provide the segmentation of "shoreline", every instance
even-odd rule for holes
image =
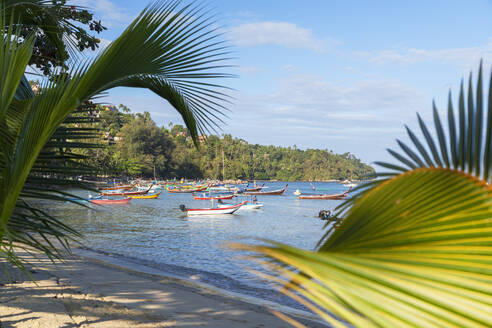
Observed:
[[[75,327],[190,327],[194,326],[213,327],[288,327],[288,323],[274,316],[270,310],[278,311],[294,318],[308,327],[327,327],[313,314],[250,296],[228,291],[208,284],[166,274],[155,268],[135,264],[84,249],[74,248],[72,256],[66,258],[65,263],[54,265],[45,257],[40,255],[38,260],[25,253],[21,256],[35,264],[35,284],[27,278],[12,278],[16,280],[24,280],[19,283],[7,283],[3,281],[0,306],[0,323],[20,328],[34,326],[45,327],[66,327],[73,323]]]
[[[79,256],[86,257],[92,260],[99,260],[109,265],[115,265],[117,269],[130,270],[175,279],[185,284],[190,283],[212,289],[216,288],[222,293],[246,299],[251,299],[253,303],[263,302],[270,303],[276,306],[281,306],[291,310],[299,310],[303,313],[311,313],[305,307],[272,287],[260,286],[255,286],[247,283],[216,272],[212,272],[187,266],[154,261],[138,258],[101,250],[92,249],[88,247],[80,245],[73,248],[72,251]]]

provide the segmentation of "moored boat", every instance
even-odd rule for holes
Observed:
[[[162,192],[158,192],[158,193],[147,195],[132,195],[128,196],[129,198],[142,199],[157,199],[161,193]]]
[[[180,209],[184,212],[186,212],[188,216],[201,215],[213,215],[232,214],[237,211],[240,207],[248,203],[248,201],[245,201],[237,204],[224,207],[210,208],[205,208],[189,209],[184,206],[185,205],[180,205]]]
[[[182,189],[178,188],[174,189],[168,189],[168,192],[171,193],[191,193],[203,191],[207,189],[207,186],[203,187],[202,187],[191,189]]]
[[[239,188],[235,186],[211,186],[207,188],[208,193],[209,192],[218,193],[229,193],[233,192],[234,193],[239,191]]]
[[[231,195],[212,196],[208,196],[204,195],[200,196],[193,196],[193,199],[196,200],[222,200],[231,199],[235,196],[231,194]]]
[[[262,186],[257,186],[256,184],[252,187],[254,188],[248,188],[248,187],[247,185],[245,189],[243,190],[246,192],[254,192],[262,190],[262,189],[264,186],[264,184],[260,185]]]
[[[147,190],[141,191],[120,192],[114,192],[104,193],[100,193],[101,195],[106,196],[125,196],[142,195],[146,194],[150,191],[151,187],[150,186]]]
[[[75,197],[65,198],[65,201],[76,202],[89,202],[93,199],[100,199],[104,196],[101,195],[97,196],[93,196],[95,197],[89,195],[89,198],[79,198]]]
[[[316,194],[304,195],[300,195],[299,194],[298,199],[326,199],[337,200],[341,200],[346,198],[348,194],[348,192],[343,192],[345,193],[333,194],[330,195],[326,194]]]
[[[255,203],[251,204],[247,204],[243,205],[238,209],[242,211],[243,210],[259,209],[262,208],[264,205],[261,203]],[[219,204],[218,207],[220,208],[224,208],[232,205],[228,204]]]
[[[123,199],[91,199],[90,201],[95,204],[101,205],[114,204],[126,204],[130,202],[131,198],[125,198]]]
[[[131,185],[116,186],[110,187],[102,187],[98,188],[98,190],[103,191],[120,190],[130,190],[134,188],[135,184]]]
[[[255,195],[259,196],[266,195],[281,195],[286,191],[288,184],[282,189],[270,191],[258,191],[248,192],[246,191],[242,194],[245,195]]]

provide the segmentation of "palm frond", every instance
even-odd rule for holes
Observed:
[[[317,306],[323,317],[332,322],[336,316],[338,326],[352,325],[359,327],[431,327],[435,326],[456,327],[483,327],[492,325],[492,260],[492,206],[490,190],[486,184],[469,175],[444,168],[422,168],[396,176],[371,189],[353,203],[344,221],[320,247],[318,252],[308,251],[273,242],[263,246],[238,246],[265,255],[273,262],[275,270],[287,278],[286,288],[298,293]]]
[[[447,115],[448,127],[448,134],[445,133],[436,105],[433,103],[433,116],[435,131],[435,138],[419,115],[418,120],[423,137],[423,142],[418,138],[416,134],[407,127],[408,134],[417,151],[414,151],[404,143],[398,140],[399,147],[403,150],[403,154],[389,149],[389,153],[401,163],[399,165],[377,162],[381,165],[395,171],[394,175],[408,170],[412,170],[416,167],[444,167],[466,172],[490,182],[490,172],[492,168],[491,154],[492,118],[492,108],[491,99],[492,82],[489,86],[489,100],[485,119],[484,115],[482,69],[482,61],[479,68],[476,88],[474,92],[471,73],[468,82],[467,95],[465,95],[463,83],[461,84],[458,102],[458,111],[455,112],[452,102],[451,91],[449,95]],[[458,121],[458,129],[455,125]]]

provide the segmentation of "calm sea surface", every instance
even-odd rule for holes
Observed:
[[[72,226],[84,234],[83,243],[87,248],[138,264],[142,264],[162,270],[163,274],[171,274],[208,283],[232,291],[272,300],[287,305],[295,306],[272,290],[271,286],[247,271],[248,268],[259,269],[256,264],[240,257],[246,253],[231,250],[225,245],[229,242],[259,243],[253,238],[264,238],[311,250],[323,234],[323,222],[316,217],[321,209],[333,209],[341,202],[333,200],[299,200],[292,193],[297,189],[304,193],[312,192],[309,182],[289,182],[287,192],[282,196],[258,196],[258,201],[265,205],[262,209],[237,211],[234,215],[186,217],[178,208],[181,203],[190,208],[210,207],[211,201],[194,201],[191,194],[171,194],[163,191],[158,199],[134,199],[127,205],[92,206],[93,210],[88,209],[69,203],[55,205],[54,212]],[[344,191],[348,188],[338,183],[314,183],[317,187],[330,189],[325,193],[338,193]],[[285,182],[265,183],[269,191],[285,187]],[[234,202],[250,198],[238,197]]]

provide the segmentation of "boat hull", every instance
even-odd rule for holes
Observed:
[[[272,195],[282,195],[286,190],[288,185],[286,185],[283,189],[271,191],[265,192],[260,191],[254,192],[244,192],[243,195],[253,195],[257,196]]]
[[[247,201],[231,206],[214,208],[198,209],[187,209],[186,212],[188,216],[207,215],[215,215],[232,214],[237,211],[241,207],[246,204],[247,204]]]
[[[314,200],[318,199],[335,200],[342,200],[346,198],[348,194],[346,193],[343,193],[339,194],[335,194],[329,195],[325,194],[309,195],[300,195],[299,194],[298,199],[310,199]]]
[[[224,200],[231,199],[235,196],[233,195],[226,195],[222,196],[218,196],[208,197],[194,196],[193,199],[196,200]]]
[[[97,188],[101,191],[119,190],[129,190],[133,189],[135,185],[129,185],[125,186],[119,186],[109,187],[105,187]]]
[[[168,192],[171,193],[191,193],[203,191],[207,189],[207,187],[202,187],[204,188],[187,189],[168,189]]]
[[[151,187],[149,189],[142,191],[124,192],[116,192],[104,193],[100,193],[100,195],[105,196],[127,196],[140,195],[144,195],[148,193],[150,191]]]
[[[99,205],[118,204],[127,204],[130,202],[131,198],[126,198],[124,199],[91,199],[91,203],[97,204]]]
[[[161,192],[158,193],[150,195],[133,195],[128,196],[129,198],[142,199],[157,199],[161,193]]]
[[[244,204],[246,205],[242,205],[239,209],[240,211],[244,210],[248,210],[259,209],[263,207],[265,205],[261,204]],[[228,205],[219,205],[219,207],[226,207],[230,205]]]

